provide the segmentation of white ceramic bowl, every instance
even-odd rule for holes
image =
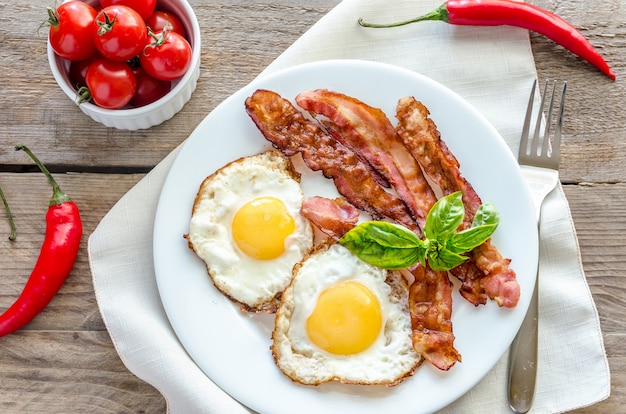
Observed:
[[[80,109],[94,120],[110,127],[127,130],[145,129],[160,124],[174,116],[189,100],[196,86],[199,75],[201,40],[198,20],[190,4],[185,0],[157,0],[157,9],[171,12],[178,16],[185,27],[188,39],[192,48],[192,60],[190,68],[181,79],[174,81],[172,89],[167,95],[152,103],[138,108],[122,109],[105,109],[91,103],[84,103],[78,104],[76,90],[69,81],[69,61],[61,58],[55,54],[48,41],[47,50],[49,64],[55,79],[63,91],[72,101],[77,103]],[[99,0],[84,0],[89,4],[98,6]]]

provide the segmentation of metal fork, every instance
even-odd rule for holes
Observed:
[[[544,108],[548,95],[548,89],[549,81],[545,84],[533,136],[529,143],[529,134],[536,84],[536,80],[532,87],[521,137],[518,159],[523,175],[529,185],[534,203],[537,216],[538,227],[540,230],[541,208],[544,198],[556,187],[559,178],[558,173],[563,120],[564,100],[567,83],[563,83],[557,117],[552,138],[550,134],[557,82],[553,83],[546,113],[545,127],[542,135],[541,130]],[[508,397],[510,408],[517,413],[527,413],[530,409],[534,398],[537,364],[538,322],[538,269],[537,278],[530,305],[524,320],[510,348],[509,359]]]

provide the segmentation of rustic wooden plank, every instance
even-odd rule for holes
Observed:
[[[59,185],[79,204],[84,227],[84,237],[75,267],[59,293],[45,310],[23,329],[0,339],[0,413],[56,413],[79,412],[108,413],[165,413],[165,401],[158,391],[129,372],[120,359],[107,332],[96,304],[86,250],[87,238],[110,208],[144,175],[55,174]],[[0,249],[3,263],[0,280],[0,310],[9,305],[20,293],[34,263],[45,231],[44,217],[51,192],[48,183],[41,174],[0,174],[0,183],[11,205],[16,208],[15,221],[18,228],[18,238],[14,243],[7,239],[9,228],[3,211],[0,215]]]
[[[79,206],[83,223],[84,233],[76,263],[70,275],[58,294],[44,311],[24,329],[30,330],[105,330],[96,304],[87,254],[87,239],[102,218],[120,197],[128,191],[143,175],[58,174],[54,175],[61,187]],[[42,174],[35,173],[21,174],[6,174],[0,174],[0,183],[14,213],[18,236],[15,242],[8,241],[9,227],[3,208],[0,212],[0,250],[2,254],[2,265],[0,281],[0,309],[4,309],[12,304],[22,290],[36,261],[45,231],[45,215],[52,192],[48,183]]]
[[[20,13],[20,19],[7,19],[5,41],[0,44],[0,52],[10,58],[0,61],[0,76],[9,78],[1,82],[0,107],[6,126],[1,132],[3,142],[43,145],[58,163],[88,167],[94,164],[145,169],[152,166],[189,135],[206,114],[224,99],[248,82],[304,31],[337,2],[320,0],[303,6],[284,0],[273,4],[225,2],[217,3],[192,2],[202,24],[203,50],[198,92],[178,115],[168,122],[149,131],[120,131],[104,127],[90,120],[54,85],[45,54],[45,31],[38,36],[36,26],[41,20],[41,8],[30,5],[16,5],[14,10],[4,6],[7,13]],[[624,176],[625,157],[623,146],[614,145],[624,133],[626,126],[617,122],[626,86],[621,82],[611,82],[588,64],[542,36],[531,34],[540,79],[566,78],[569,83],[566,138],[563,150],[562,177],[567,182],[615,182]],[[603,53],[617,71],[625,65],[624,43],[618,40],[626,37],[626,9],[617,2],[611,4],[588,2],[595,13],[577,10],[582,1],[559,3],[543,0],[534,3],[560,13],[579,27]],[[19,160],[10,152],[0,152],[0,163],[19,164]],[[616,167],[609,170],[600,168],[609,159]],[[589,97],[588,84],[591,78],[594,82],[593,95]],[[588,145],[597,145],[596,151],[589,155]]]
[[[0,387],[2,391],[0,399],[0,413],[165,413],[165,401],[156,390],[136,377],[126,369],[113,347],[106,331],[23,331],[4,338],[0,343]]]
[[[249,82],[286,48],[339,1],[335,0],[320,0],[308,1],[304,4],[290,0],[282,0],[270,2],[224,1],[214,2],[190,1],[201,24],[202,48],[201,73],[196,92],[181,112],[168,122],[145,131],[121,131],[106,127],[91,120],[56,86],[47,62],[45,29],[37,35],[37,27],[46,17],[45,4],[37,5],[21,0],[0,5],[2,20],[0,51],[0,107],[0,142],[9,146],[20,143],[39,148],[41,153],[54,159],[55,163],[86,168],[96,165],[130,167],[146,170],[153,166],[188,136],[199,123],[215,106]],[[1,150],[0,165],[23,163],[12,152]]]
[[[626,184],[594,184],[592,185],[565,186],[577,232],[585,273],[597,306],[602,310],[600,317],[603,329],[611,333],[626,332],[626,321],[623,316],[626,311],[626,251],[624,247],[623,236],[626,231],[626,223],[623,218],[626,217]]]
[[[623,218],[626,214],[626,184],[610,184],[570,185],[563,187],[568,198],[578,237],[583,265],[588,283],[598,310],[610,368],[612,373],[611,397],[602,403],[577,411],[577,413],[613,413],[620,412],[626,403],[626,353],[623,344],[626,339],[626,320],[623,316],[626,312],[626,252],[623,241],[623,235],[626,230],[626,223]]]
[[[612,81],[592,66],[543,36],[531,33],[531,44],[540,81],[559,79],[568,81],[568,87],[565,120],[565,135],[562,149],[561,178],[567,182],[623,182],[626,172],[626,147],[621,144],[626,133],[623,111],[626,84],[623,80],[626,64],[626,8],[623,1],[578,0],[565,2],[554,0],[533,0],[532,3],[557,13],[577,27],[601,53],[617,75],[617,81]]]
[[[626,370],[626,358],[625,349],[623,345],[626,340],[626,335],[623,330],[620,332],[607,334],[605,330],[603,335],[608,356],[611,373],[611,396],[606,400],[592,406],[573,411],[572,413],[579,414],[613,414],[622,412],[626,403],[626,398],[623,391],[626,390],[626,378],[623,374]]]

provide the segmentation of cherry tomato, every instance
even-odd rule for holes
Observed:
[[[124,107],[132,98],[136,90],[136,80],[132,70],[129,65],[124,62],[116,62],[101,58],[94,61],[89,67],[86,74],[86,82],[92,99],[95,104],[101,107],[109,109],[116,109]]]
[[[145,23],[139,14],[134,10],[126,6],[120,5],[115,5],[104,8],[97,15],[93,29],[93,36],[95,43],[97,49],[103,57],[116,61],[126,61],[136,56],[146,44],[147,30]]]
[[[130,104],[135,107],[139,107],[147,105],[159,99],[168,93],[171,89],[171,82],[157,79],[146,74],[142,68],[136,68],[132,70],[136,79],[137,85],[135,93],[133,97],[130,101]]]
[[[156,11],[146,20],[146,24],[154,33],[161,31],[166,28],[166,24],[170,24],[170,30],[174,32],[179,33],[181,36],[186,37],[185,27],[182,22],[177,16],[172,13],[164,11]]]
[[[77,90],[86,85],[86,72],[89,67],[95,60],[99,58],[99,55],[95,54],[95,55],[85,60],[75,61],[71,61],[69,67],[69,78],[71,83]]]
[[[96,48],[91,34],[94,21],[97,13],[95,9],[88,4],[81,1],[71,1],[60,5],[56,10],[48,7],[49,21],[50,26],[49,33],[49,38],[50,44],[55,53],[61,57],[68,60],[84,60],[95,54]]]
[[[183,76],[191,64],[192,49],[186,39],[177,33],[165,30],[151,35],[153,40],[145,46],[142,52],[139,56],[141,65],[148,74],[158,79],[165,80],[174,80]]]
[[[103,8],[113,5],[122,5],[127,6],[133,9],[139,13],[143,20],[145,20],[154,12],[156,5],[156,0],[100,0],[100,3]]]

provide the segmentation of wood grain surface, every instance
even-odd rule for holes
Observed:
[[[21,291],[39,252],[45,226],[43,218],[51,192],[49,186],[22,153],[13,151],[14,144],[25,143],[44,158],[62,186],[81,206],[86,235],[90,234],[114,203],[187,136],[217,104],[253,79],[257,74],[340,0],[213,0],[189,0],[201,23],[203,41],[200,79],[197,90],[182,112],[166,123],[142,132],[110,129],[89,119],[65,96],[52,77],[46,55],[46,31],[37,29],[46,18],[45,3],[22,0],[0,0],[0,184],[11,202],[19,232],[19,243],[8,242],[9,227],[4,213],[0,211],[0,311],[9,306]],[[556,12],[574,24],[601,52],[617,74],[615,83],[543,36],[530,34],[539,80],[564,79],[568,80],[567,117],[561,167],[561,176],[578,234],[586,276],[597,306],[612,375],[611,398],[577,413],[618,413],[626,406],[626,276],[626,182],[626,110],[626,0],[532,0],[537,5]],[[164,413],[166,404],[159,392],[129,372],[119,358],[99,314],[91,279],[85,238],[72,274],[50,305],[33,322],[20,331],[0,339],[0,413]]]

